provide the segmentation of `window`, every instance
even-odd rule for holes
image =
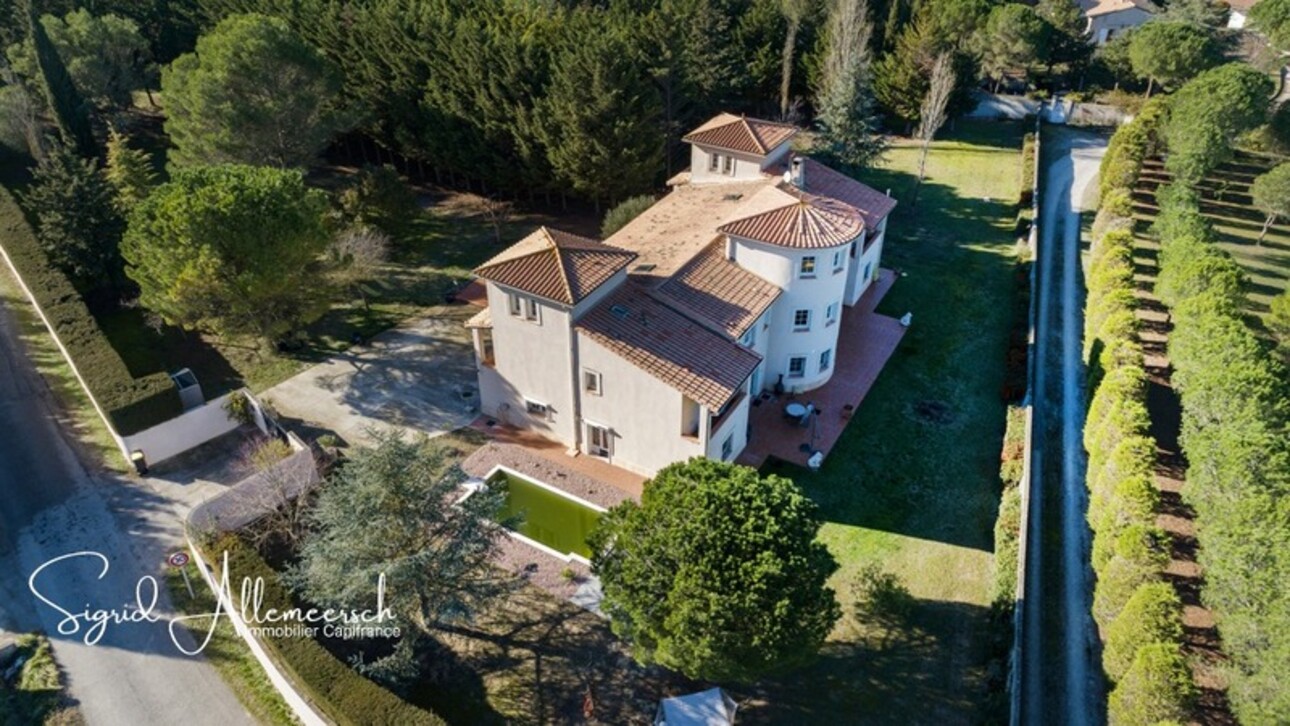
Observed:
[[[816,268],[816,258],[813,256],[805,256],[800,259],[799,277],[804,278],[811,278],[815,276]]]
[[[741,344],[746,347],[753,347],[756,343],[756,337],[757,327],[755,324],[747,330],[740,339]]]
[[[536,300],[532,298],[525,298],[525,319],[532,322],[540,322],[540,307]]]
[[[806,361],[806,356],[796,356],[789,359],[788,374],[789,378],[800,378],[804,377]]]
[[[733,433],[731,433],[723,440],[721,447],[721,459],[724,461],[730,459],[733,453]]]
[[[588,438],[588,453],[594,456],[607,457],[611,456],[611,437],[609,428],[589,423],[587,424]]]
[[[714,173],[718,171],[720,163],[721,156],[718,154],[711,154],[709,157],[709,171]]]
[[[481,337],[481,345],[480,356],[484,364],[491,365],[495,363],[495,353],[492,335],[490,331],[485,331]]]
[[[793,321],[793,328],[795,332],[807,331],[810,329],[811,313],[810,309],[800,309],[795,311]]]
[[[822,373],[828,371],[831,366],[832,349],[828,349],[820,354],[819,363],[819,371]]]
[[[836,302],[829,305],[826,309],[826,325],[832,325],[837,321],[839,308],[839,303]]]
[[[722,158],[722,173],[726,175],[733,175],[734,171],[734,157],[727,155]]]
[[[594,395],[602,395],[603,391],[602,386],[602,375],[594,371],[584,369],[583,373],[584,389],[586,392]]]
[[[522,316],[522,300],[520,296],[514,293],[508,293],[508,308],[510,315],[517,317]]]
[[[872,262],[868,262],[865,267],[862,282],[866,282],[870,279],[872,271]]]
[[[840,273],[843,269],[844,253],[840,250],[833,253],[832,265],[834,274]]]
[[[547,405],[533,400],[525,399],[526,412],[535,417],[542,418],[547,418],[549,414],[549,409]]]

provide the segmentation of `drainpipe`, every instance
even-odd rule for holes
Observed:
[[[573,438],[573,449],[581,454],[581,444],[583,437],[584,422],[581,413],[581,402],[580,369],[577,341],[577,336],[574,324],[574,310],[572,306],[568,312],[569,321],[567,331],[568,335],[569,355],[571,366],[571,390],[573,406],[574,427]]]

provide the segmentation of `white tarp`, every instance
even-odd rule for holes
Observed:
[[[706,691],[662,700],[655,721],[656,726],[729,726],[734,723],[736,704],[719,688],[713,688]]]

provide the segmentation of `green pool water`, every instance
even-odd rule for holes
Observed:
[[[504,487],[507,496],[498,518],[503,521],[515,518],[517,522],[513,527],[515,531],[558,552],[571,553],[590,559],[591,551],[587,544],[587,537],[598,523],[601,512],[554,492],[523,477],[502,471],[493,475],[488,481],[490,488]]]

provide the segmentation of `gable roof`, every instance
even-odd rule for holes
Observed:
[[[1093,17],[1134,9],[1138,9],[1153,14],[1159,12],[1159,7],[1148,0],[1100,0],[1085,12],[1086,16]]]
[[[720,232],[768,244],[799,249],[814,249],[840,246],[860,236],[865,228],[864,222],[857,210],[831,199],[804,195],[788,204],[729,222],[718,228]]]
[[[718,238],[657,289],[658,295],[733,338],[739,337],[759,318],[782,293],[782,289],[727,259],[723,251],[723,242]]]
[[[577,329],[596,342],[657,379],[710,409],[717,410],[732,398],[761,361],[760,356],[696,322],[665,304],[640,285],[630,281],[617,287],[576,323]]]
[[[799,129],[794,125],[722,113],[702,125],[682,138],[686,142],[764,156],[797,134]]]
[[[474,271],[478,277],[544,298],[569,305],[578,303],[637,257],[635,253],[610,246],[596,240],[543,226],[486,262]]]

